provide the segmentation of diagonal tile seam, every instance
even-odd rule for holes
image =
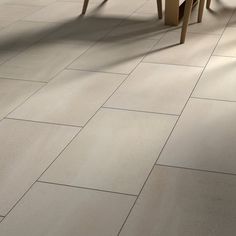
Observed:
[[[180,114],[180,115],[174,125],[161,150],[154,165],[153,166],[146,179],[137,197],[126,218],[124,222],[117,235],[118,236],[119,236],[130,215],[136,204],[149,178],[154,169],[157,164],[157,162],[167,144],[172,134],[180,119],[191,97],[197,85],[200,80],[202,75],[206,68],[215,50],[219,43],[219,42],[223,35],[230,21],[233,16],[234,12],[232,12],[231,16],[228,21],[222,33],[217,41],[217,42],[209,58],[200,75],[195,85],[192,90],[192,91],[183,108]]]
[[[38,83],[41,84],[39,83],[45,84],[49,82],[41,81],[36,81],[24,79],[18,79],[12,78],[0,77],[0,80],[9,80],[20,81],[29,82]]]
[[[34,185],[42,176],[52,165],[60,156],[67,148],[80,133],[87,125],[93,118],[98,112],[106,103],[113,95],[119,88],[128,78],[131,73],[136,69],[141,62],[141,60],[133,69],[124,79],[120,84],[113,92],[105,101],[90,118],[85,124],[79,131],[70,141],[62,150],[57,156],[49,165],[41,174],[31,185],[28,189],[15,204],[11,208],[3,219],[4,220],[14,209],[18,204],[31,189]],[[20,105],[8,114],[8,115],[18,108],[19,106],[23,105],[26,101],[40,90],[48,84],[46,83],[45,85],[40,88],[40,89],[28,98]],[[60,73],[67,68],[64,68],[56,74],[50,81],[51,81]],[[163,35],[158,41],[162,39],[162,37],[166,34],[163,34]],[[137,195],[136,198],[135,203],[138,197]],[[87,48],[86,52],[88,50]],[[101,73],[103,73],[102,71]]]
[[[236,100],[227,100],[214,98],[200,97],[192,96],[191,98],[195,99],[206,100],[214,101],[227,102],[235,103],[236,101]]]
[[[216,174],[227,175],[231,176],[236,177],[236,173],[224,172],[211,170],[205,169],[194,168],[188,167],[179,166],[173,165],[169,165],[156,163],[155,166],[161,166],[171,168],[180,169],[193,171],[204,172]]]
[[[83,126],[72,125],[68,124],[59,123],[49,122],[43,121],[39,121],[24,119],[18,118],[6,117],[2,119],[8,120],[23,121],[28,122],[41,124],[45,124],[61,126],[70,127],[79,128],[83,128]]]
[[[134,112],[145,113],[150,114],[165,115],[178,117],[180,115],[176,114],[166,113],[156,112],[141,110],[128,109],[124,108],[119,108],[106,106],[102,106],[102,108],[113,110],[118,110],[125,111]]]
[[[47,184],[56,185],[61,186],[74,188],[81,189],[91,190],[101,192],[110,193],[114,194],[123,195],[136,197],[138,196],[134,194],[130,194],[122,192],[110,191],[102,189],[92,188],[80,186],[71,185],[67,184],[64,184],[52,182],[47,181],[37,180],[37,182]]]

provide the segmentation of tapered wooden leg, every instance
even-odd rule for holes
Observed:
[[[82,12],[83,16],[85,14],[88,6],[89,0],[84,0],[84,2]]]
[[[162,19],[163,18],[162,7],[162,0],[157,0],[157,4],[158,12],[159,19]]]
[[[198,23],[202,22],[203,12],[204,10],[205,0],[200,0],[198,14]]]
[[[185,42],[186,35],[187,31],[188,23],[189,25],[189,20],[191,13],[193,4],[193,0],[186,0],[184,12],[184,16],[182,29],[180,42],[181,44]]]
[[[211,0],[207,0],[207,5],[206,6],[208,10],[210,8]]]

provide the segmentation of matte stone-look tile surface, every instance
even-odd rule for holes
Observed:
[[[234,124],[233,126],[236,115],[236,104],[231,102],[225,102],[209,100],[196,99],[192,99],[187,106],[164,150],[157,163],[163,164],[206,170],[232,173],[236,173],[236,160],[235,156],[236,150],[235,144],[236,136],[236,127]]]
[[[88,124],[88,125],[71,144],[54,164],[48,170],[42,177],[41,180],[79,186],[133,194],[138,194],[159,154],[176,120],[176,117],[170,116],[151,114],[147,114],[139,112],[119,111],[111,109],[102,109]]]
[[[0,225],[0,234],[6,236],[24,236],[28,235],[41,236],[50,236],[55,235],[59,236],[78,235],[109,236],[116,236],[135,199],[133,196],[118,195],[114,194],[75,188],[70,188],[62,186],[51,185],[40,183],[36,183],[30,191],[26,195],[18,206],[14,210]]]
[[[78,132],[78,128],[67,127],[29,122],[12,120],[3,120],[0,124],[0,170],[0,215],[5,215],[23,195],[34,182],[51,163]],[[0,235],[3,235],[0,231]]]
[[[233,235],[236,229],[235,223],[236,211],[235,199],[236,197],[236,180],[234,176],[208,173],[204,172],[179,169],[157,166],[153,171],[138,201],[119,236],[141,236],[145,235],[152,236],[186,236],[193,235],[210,236]]]
[[[25,103],[9,116],[9,117],[38,121],[48,122],[72,125],[83,126],[105,102],[125,78],[123,75],[119,75],[103,73],[89,72],[68,70],[63,72]]]
[[[235,91],[236,85],[236,79],[235,75],[236,71],[236,58],[213,56],[207,66],[194,92],[193,96],[205,98],[227,100],[236,101],[236,95]]]
[[[141,63],[135,70],[109,100],[105,105],[105,106],[129,109],[173,114],[180,114],[198,79],[202,70],[202,68],[181,66],[174,66],[158,64]]]
[[[12,111],[19,105],[25,101],[26,99],[43,86],[43,84],[41,83],[29,82],[25,81],[21,81],[5,79],[0,78],[0,120],[5,117],[8,113]]]

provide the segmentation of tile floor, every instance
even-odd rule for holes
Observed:
[[[79,16],[83,0],[0,0],[0,236],[207,236],[231,236],[235,234],[236,204],[236,122],[236,3],[232,0],[212,1],[212,11],[205,11],[203,24],[196,24],[196,7],[193,13],[186,44],[178,45],[180,31],[179,27],[167,27],[156,17],[156,0],[111,0],[104,4],[99,0],[91,0],[86,17]]]

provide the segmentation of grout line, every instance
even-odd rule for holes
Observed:
[[[107,74],[122,75],[126,76],[129,75],[124,73],[110,72],[105,71],[93,70],[87,70],[83,69],[71,68],[67,68],[64,70],[73,70],[77,71],[90,72],[102,73],[105,74],[103,73]]]
[[[36,83],[41,84],[39,83],[43,84],[47,84],[49,82],[43,81],[38,81],[32,80],[20,79],[12,78],[4,77],[0,77],[0,80],[11,80],[18,81],[29,82]]]
[[[37,182],[47,184],[61,186],[73,188],[82,189],[96,191],[108,193],[123,195],[137,197],[137,195],[133,194],[124,193],[120,192],[112,191],[105,190],[93,188],[85,187],[72,185],[59,183],[53,182],[51,182],[39,180],[35,182]]]
[[[198,97],[192,96],[191,98],[193,99],[206,100],[214,101],[227,102],[235,103],[236,101],[232,100],[226,100],[222,99],[212,98]]]
[[[74,139],[78,136],[82,129],[80,130],[79,130],[65,146],[59,153],[56,157],[42,173],[31,185],[18,200],[11,208],[5,216],[5,218],[3,220],[9,215],[16,206],[32,188],[33,186],[41,177],[48,169],[58,158],[61,154],[71,143]]]
[[[229,58],[236,59],[236,56],[223,55],[213,54],[212,57],[224,57]]]
[[[173,165],[161,164],[154,164],[157,166],[161,166],[171,168],[181,169],[193,171],[202,172],[210,173],[219,174],[225,175],[234,176],[236,177],[236,173],[225,172],[217,171],[212,170],[202,169],[187,167]]]
[[[142,61],[143,64],[153,64],[160,65],[175,66],[184,67],[199,68],[204,68],[204,66],[187,65],[183,64],[167,63],[169,64],[165,63],[150,61],[151,62],[147,61],[149,62],[146,61]]]
[[[141,110],[128,109],[124,108],[112,107],[106,106],[102,106],[102,108],[107,109],[117,110],[126,111],[133,112],[146,113],[160,115],[165,115],[178,117],[180,115],[176,114],[166,113],[156,112]]]
[[[158,156],[156,161],[151,169],[151,170],[148,175],[138,195],[138,196],[135,201],[128,214],[128,215],[125,220],[119,231],[117,236],[119,236],[128,219],[140,196],[152,172],[156,165],[158,160],[167,144],[172,134],[180,119],[195,89],[197,85],[200,80],[202,75],[214,52],[226,28],[228,23],[229,23],[233,15],[233,12],[231,16],[228,21],[228,22],[225,27],[214,48],[212,51],[211,55],[210,55],[208,60],[201,73],[195,85],[192,90],[192,91],[183,108],[180,115],[177,119],[175,124],[174,125],[161,150]]]
[[[18,118],[10,117],[6,117],[3,119],[10,120],[22,121],[27,122],[36,123],[41,124],[39,123],[44,124],[54,125],[61,126],[65,126],[77,128],[82,128],[83,126],[72,125],[68,124],[61,123],[47,122],[41,121],[31,120]]]

